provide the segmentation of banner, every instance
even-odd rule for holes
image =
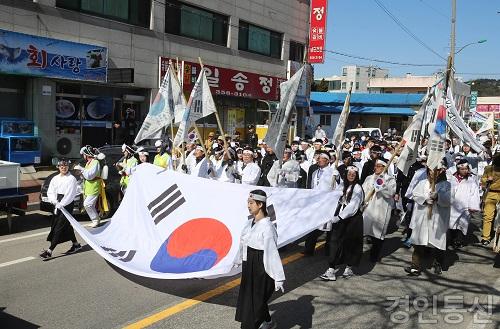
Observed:
[[[169,126],[172,122],[176,113],[182,113],[186,106],[185,99],[178,81],[173,70],[171,65],[169,67],[158,92],[140,129],[134,141],[135,145],[136,144],[145,139],[155,138],[156,139],[161,137],[162,129]]]
[[[287,141],[287,136],[289,131],[290,121],[290,114],[295,104],[295,98],[306,66],[304,66],[296,72],[289,81],[283,82],[280,86],[280,101],[278,109],[271,122],[268,130],[264,139],[264,142],[271,147],[279,160],[282,160],[284,151]]]
[[[94,81],[106,82],[107,78],[107,48],[99,46],[78,43],[8,31],[0,29],[1,40],[0,47],[0,73],[69,79],[73,80]]]
[[[447,108],[445,107],[444,82],[441,81],[436,87],[436,91],[432,96],[430,101],[432,105],[431,108],[432,113],[430,114],[431,120],[428,127],[429,137],[427,166],[431,169],[436,169],[439,165],[445,156],[446,129],[447,117]]]
[[[494,114],[492,113],[490,113],[487,119],[483,124],[479,130],[477,131],[476,135],[480,135],[494,130],[495,123]]]
[[[324,49],[326,42],[326,33],[327,11],[327,7],[328,5],[327,0],[311,0],[310,23],[309,45],[308,56],[308,63],[324,63]]]
[[[417,113],[413,118],[412,122],[405,131],[403,135],[403,141],[404,145],[401,154],[398,159],[397,168],[405,174],[403,175],[408,175],[408,171],[410,167],[416,160],[418,153],[418,149],[422,135],[422,128],[425,116],[427,112],[429,103],[430,95],[434,93],[434,88],[426,97],[422,105]]]
[[[174,147],[179,147],[186,139],[187,130],[195,123],[195,121],[207,116],[216,112],[216,108],[210,89],[206,76],[205,70],[201,70],[200,74],[192,91],[187,105],[184,112],[179,111],[179,112],[175,114],[175,122],[181,122],[174,140]]]
[[[332,142],[336,148],[337,159],[340,160],[341,153],[342,149],[344,132],[346,126],[350,111],[350,99],[352,90],[352,86],[350,86],[344,104],[342,111],[339,118],[332,138]]]
[[[130,273],[141,276],[162,279],[208,278],[215,276],[235,275],[238,271],[232,268],[239,249],[240,235],[248,218],[247,199],[250,191],[258,187],[227,183],[194,177],[173,171],[163,170],[151,164],[145,163],[138,166],[132,176],[122,203],[110,222],[99,228],[87,230],[65,211],[63,212],[78,233],[99,255],[112,264]],[[320,226],[333,217],[332,204],[336,204],[342,193],[338,191],[329,192],[301,189],[262,188],[268,195],[268,211],[277,228],[279,246],[283,246],[298,239]],[[224,202],[223,206],[212,199],[212,195],[218,195]]]
[[[454,99],[453,100],[451,89],[448,89],[446,105],[448,110],[446,120],[450,128],[453,132],[460,140],[465,142],[470,145],[474,152],[479,153],[485,151],[484,146],[476,139],[476,135],[470,128],[463,120],[456,109]]]

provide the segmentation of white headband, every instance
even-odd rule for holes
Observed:
[[[199,150],[204,151],[203,147],[199,146],[198,145],[195,149],[195,150]]]
[[[465,168],[469,169],[469,163],[463,163],[461,164],[457,164],[456,167],[459,168]]]
[[[267,201],[267,197],[265,196],[255,194],[251,193],[250,192],[249,198],[254,200],[257,201],[265,202]]]
[[[377,160],[376,163],[376,165],[383,165],[385,168],[387,165],[387,163],[381,160]]]
[[[246,154],[253,155],[254,153],[252,151],[248,150],[243,150],[243,152],[241,153]]]
[[[349,166],[346,168],[348,171],[352,171],[359,172],[359,168],[355,166]]]
[[[322,157],[326,159],[330,160],[330,156],[325,153],[320,153],[319,155],[320,159]]]

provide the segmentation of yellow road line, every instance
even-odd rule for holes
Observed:
[[[156,313],[136,322],[126,326],[124,329],[140,329],[145,328],[153,324],[185,310],[205,301],[222,294],[236,287],[240,284],[241,279],[239,278],[222,285],[218,287],[177,304]],[[283,259],[282,262],[285,265],[297,260],[303,258],[303,254],[299,253],[295,253]],[[326,242],[321,242],[316,245],[316,249],[320,248]]]

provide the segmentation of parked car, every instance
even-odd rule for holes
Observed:
[[[112,216],[119,206],[120,200],[120,181],[121,177],[115,164],[121,160],[123,155],[121,149],[121,145],[107,145],[97,149],[106,156],[103,161],[108,167],[108,176],[105,182],[105,186],[106,196],[109,202],[110,210],[106,217]],[[47,177],[41,186],[40,201],[40,208],[42,211],[53,212],[53,205],[48,202],[47,192],[50,180],[59,173],[54,173]],[[79,171],[72,170],[70,171],[77,179],[78,183],[78,193],[75,199],[74,214],[81,214],[83,210],[83,191],[82,189],[83,181]],[[152,162],[154,157],[157,153],[155,148],[150,146],[144,147],[150,155],[150,161]],[[81,166],[85,166],[82,162]]]
[[[360,136],[371,137],[376,139],[380,139],[382,136],[381,130],[378,128],[358,128],[354,129],[350,129],[345,131],[345,138],[350,140],[352,136],[356,136],[358,140],[362,137]]]

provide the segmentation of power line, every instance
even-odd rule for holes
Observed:
[[[445,18],[450,19],[450,17],[449,16],[445,14],[441,11],[432,6],[425,1],[423,0],[419,0],[420,2],[441,16]]]
[[[404,63],[392,61],[383,60],[372,58],[368,58],[366,57],[349,54],[336,51],[333,51],[324,49],[325,52],[327,52],[347,57],[352,58],[360,59],[369,61],[383,63],[396,65],[403,66],[427,67],[439,67],[443,65],[441,64],[422,64]]]
[[[374,0],[377,5],[404,31],[409,35],[416,41],[421,45],[437,56],[444,60],[448,60],[447,59],[434,50],[419,38],[410,30],[393,14],[378,0]]]

